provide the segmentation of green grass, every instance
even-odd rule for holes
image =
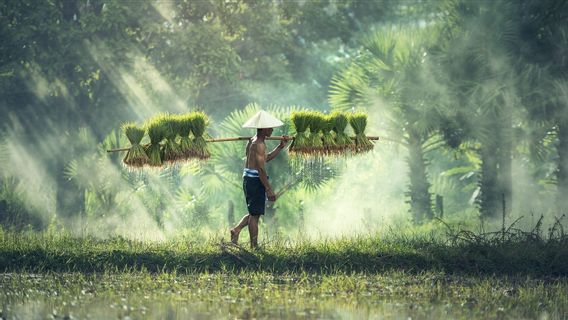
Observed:
[[[565,319],[568,315],[568,247],[564,236],[546,240],[538,237],[511,237],[471,239],[452,234],[447,238],[404,236],[385,237],[361,236],[356,238],[293,243],[275,240],[254,252],[225,244],[219,238],[201,242],[188,237],[160,242],[132,241],[119,237],[103,240],[92,238],[79,238],[51,233],[23,233],[1,232],[0,237],[0,267],[5,272],[0,275],[0,318],[43,318],[87,317],[102,318],[310,318],[405,318],[504,319],[532,318]]]
[[[225,270],[269,271],[278,274],[290,272],[313,272],[326,274],[340,272],[358,272],[375,273],[393,270],[403,270],[410,272],[435,271],[460,274],[488,274],[544,276],[568,276],[568,238],[547,240],[530,239],[499,242],[487,242],[449,241],[415,237],[386,239],[372,236],[312,242],[305,241],[294,244],[276,241],[264,246],[262,250],[251,252],[244,249],[222,248],[220,239],[212,239],[203,243],[184,238],[162,242],[142,242],[116,238],[105,240],[90,238],[76,238],[65,235],[31,234],[25,235],[7,232],[2,234],[0,245],[0,270],[7,272],[21,271],[40,272],[52,271],[79,272],[97,272],[131,270],[194,272],[215,272]]]

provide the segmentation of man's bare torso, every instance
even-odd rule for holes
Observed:
[[[265,157],[266,147],[265,143],[260,141],[255,137],[247,144],[246,155],[246,159],[245,166],[246,168],[259,170],[264,168]]]

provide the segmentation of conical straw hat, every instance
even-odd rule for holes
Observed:
[[[278,127],[283,125],[283,122],[263,110],[261,110],[245,122],[242,127],[245,128],[254,128],[258,129],[263,128],[273,128]]]

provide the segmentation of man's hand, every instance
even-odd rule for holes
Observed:
[[[266,193],[267,193],[267,197],[269,201],[276,201],[277,196],[276,195],[271,189],[268,189]]]
[[[285,135],[283,135],[282,138],[283,138],[280,142],[278,146],[281,149],[283,149],[286,145],[288,142],[290,138],[289,136]]]

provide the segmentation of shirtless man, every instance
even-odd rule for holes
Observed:
[[[252,248],[258,248],[258,224],[260,216],[264,214],[265,210],[266,198],[270,201],[276,201],[276,195],[269,181],[265,168],[265,163],[274,159],[287,143],[286,136],[274,150],[266,154],[265,138],[270,137],[273,131],[273,127],[282,125],[282,122],[263,111],[261,111],[247,122],[243,127],[249,127],[253,126],[257,128],[257,134],[250,139],[246,147],[246,157],[245,166],[243,174],[243,189],[246,200],[248,212],[233,229],[230,230],[232,243],[237,244],[240,232],[247,224],[250,236],[250,244]],[[256,118],[257,122],[249,123]]]

